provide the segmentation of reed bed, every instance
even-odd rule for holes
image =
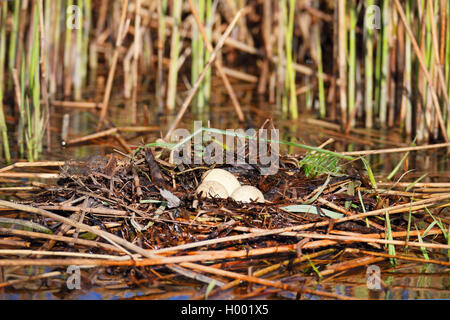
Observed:
[[[202,72],[206,73],[190,106],[197,112],[207,112],[211,99],[214,70],[205,67],[220,36],[239,10],[244,10],[232,34],[227,38],[214,66],[223,82],[240,121],[251,115],[250,110],[242,110],[239,99],[227,77],[234,78],[232,82],[247,81],[253,85],[255,95],[277,106],[280,116],[295,119],[301,114],[313,112],[319,118],[338,123],[345,132],[354,127],[401,128],[406,136],[420,143],[441,140],[447,142],[450,131],[450,80],[449,7],[445,0],[413,1],[295,1],[253,1],[212,0],[172,1],[137,0],[123,1],[89,0],[64,0],[60,1],[27,0],[23,1],[5,1],[1,3],[0,40],[0,128],[2,139],[2,158],[9,162],[11,157],[37,160],[44,147],[50,148],[50,126],[52,119],[53,101],[63,100],[68,103],[94,101],[94,92],[103,96],[97,131],[108,125],[108,107],[112,92],[131,100],[130,124],[136,125],[146,108],[139,103],[139,95],[144,92],[155,93],[154,104],[159,112],[173,113],[178,109],[185,90],[191,90]],[[98,87],[105,78],[106,87]],[[10,144],[18,147],[10,150]]]

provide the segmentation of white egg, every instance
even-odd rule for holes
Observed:
[[[220,198],[227,199],[229,195],[225,187],[220,183],[216,181],[204,181],[204,182],[200,184],[196,191],[196,194],[200,194],[202,197],[213,198]]]
[[[241,187],[237,189],[232,193],[231,198],[236,201],[238,202],[249,203],[252,201],[263,203],[265,202],[264,196],[260,190],[255,187],[251,186],[241,186]]]
[[[223,185],[227,191],[228,195],[231,195],[235,190],[241,186],[239,182],[235,176],[231,173],[225,170],[221,169],[214,169],[207,171],[203,176],[203,182],[212,181],[216,181]]]

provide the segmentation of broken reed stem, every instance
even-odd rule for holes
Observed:
[[[206,70],[210,67],[212,63],[215,59],[218,53],[223,46],[225,40],[229,35],[233,29],[235,25],[241,16],[243,12],[241,8],[231,22],[218,42],[215,49],[212,53],[208,62],[205,66],[197,81],[194,86],[190,91],[175,119],[169,129],[164,139],[164,140],[168,141],[171,136],[181,120],[189,105],[196,93],[199,88],[202,81],[206,74]]]

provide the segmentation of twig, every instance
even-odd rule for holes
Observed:
[[[239,119],[242,123],[245,119],[245,118],[238,100],[230,83],[223,69],[222,64],[219,60],[215,60],[214,62],[218,72],[221,77],[229,96],[230,96],[232,102]],[[203,24],[202,24],[194,5],[192,0],[188,0],[189,6],[202,36],[203,42],[204,42],[209,53],[213,54],[214,50],[206,34]]]
[[[349,152],[341,152],[341,154],[346,155],[368,155],[379,154],[394,153],[401,152],[414,151],[432,149],[448,147],[450,147],[450,143],[441,143],[439,144],[435,144],[419,146],[412,147],[394,148],[387,149],[369,150],[365,150]]]
[[[241,16],[244,9],[240,9],[236,15],[233,20],[227,28],[217,44],[208,61],[194,86],[190,91],[189,95],[185,100],[175,119],[169,129],[164,139],[168,141],[181,120],[189,105],[196,93],[200,86],[200,85],[204,78],[208,69],[212,63],[215,59],[218,53],[223,46],[225,39],[229,36],[235,25]]]

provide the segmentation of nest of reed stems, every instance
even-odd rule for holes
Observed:
[[[0,262],[3,272],[13,266],[48,266],[52,270],[40,276],[17,280],[4,279],[0,286],[10,289],[36,283],[40,286],[59,287],[62,298],[71,296],[64,287],[66,266],[97,267],[118,283],[106,285],[92,279],[92,269],[83,269],[88,287],[123,288],[162,287],[168,284],[197,285],[197,293],[190,298],[221,297],[230,294],[229,289],[243,284],[251,289],[242,294],[237,293],[237,298],[255,297],[293,292],[297,298],[321,297],[335,299],[350,299],[334,292],[316,290],[318,281],[376,263],[388,266],[410,261],[447,267],[450,263],[444,253],[448,250],[448,218],[444,214],[450,196],[437,184],[415,184],[407,192],[402,184],[379,183],[376,189],[360,170],[347,166],[340,175],[321,175],[308,179],[299,165],[301,156],[280,156],[280,170],[274,175],[261,176],[256,166],[219,166],[233,173],[241,183],[258,187],[264,194],[267,203],[239,203],[229,199],[201,199],[194,193],[208,165],[171,165],[167,151],[160,148],[141,148],[133,158],[114,155],[105,158],[97,157],[87,162],[72,162],[60,167],[57,183],[31,190],[32,200],[17,202],[0,201],[3,211],[0,232]]]

